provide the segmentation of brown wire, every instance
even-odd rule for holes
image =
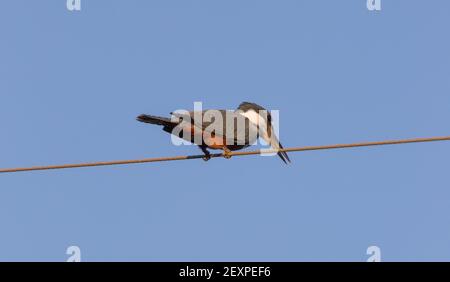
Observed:
[[[195,159],[199,159],[204,157],[204,155],[192,155],[188,156],[163,157],[155,158],[151,158],[131,160],[109,161],[73,164],[42,166],[15,168],[0,169],[0,173],[9,173],[27,171],[49,170],[54,169],[62,169],[86,167],[103,166],[120,165],[144,163],[169,161],[173,161]],[[295,147],[287,148],[278,151],[290,152],[308,151],[319,150],[337,149],[357,147],[362,147],[401,144],[438,141],[450,141],[450,136],[443,136],[441,137],[421,138],[405,139],[357,143],[345,144],[326,145],[318,146]],[[231,156],[240,156],[275,153],[279,150],[257,150],[255,151],[250,151],[232,152],[227,155]],[[224,153],[219,153],[217,154],[210,154],[211,158],[224,157]]]

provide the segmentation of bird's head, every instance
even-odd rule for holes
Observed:
[[[268,144],[273,148],[277,150],[283,148],[276,135],[273,128],[272,119],[270,112],[263,107],[257,104],[248,102],[242,102],[238,108],[245,117],[254,125],[258,128],[258,136],[260,137]],[[286,152],[278,152],[278,154],[285,163],[290,162],[289,158]]]

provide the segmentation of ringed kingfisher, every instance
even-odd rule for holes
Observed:
[[[254,103],[246,102],[242,102],[235,111],[220,110],[210,110],[183,112],[185,113],[171,112],[172,118],[161,117],[157,116],[143,114],[138,116],[137,120],[141,122],[163,126],[163,130],[198,146],[202,151],[206,155],[202,158],[206,161],[210,159],[210,153],[207,149],[221,149],[224,153],[224,157],[230,158],[230,151],[240,150],[254,144],[257,140],[260,137],[275,150],[279,150],[283,148],[276,135],[273,128],[271,114],[264,108]],[[213,121],[206,117],[210,111],[220,114],[224,125],[211,131]],[[286,152],[282,151],[277,151],[278,156],[287,164],[290,160]],[[237,125],[236,121],[243,121],[244,127]],[[230,124],[230,120],[234,126],[230,129]],[[176,127],[183,130],[176,131]],[[232,132],[227,133],[227,128]],[[200,115],[200,121],[197,120]]]

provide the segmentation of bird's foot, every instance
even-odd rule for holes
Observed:
[[[206,154],[201,158],[205,161],[207,161],[211,159],[211,158],[210,154]]]
[[[223,157],[227,159],[230,159],[232,157],[231,152],[228,148],[223,148]]]

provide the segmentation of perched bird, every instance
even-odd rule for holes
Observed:
[[[230,151],[240,150],[254,144],[257,140],[260,137],[275,150],[284,149],[273,131],[272,118],[268,111],[255,103],[244,102],[239,105],[236,111],[216,110],[209,110],[185,112],[173,112],[171,118],[161,117],[143,114],[138,116],[137,120],[141,122],[163,126],[163,130],[199,146],[205,156],[202,158],[206,161],[210,159],[210,153],[208,149],[222,149],[225,157],[229,158]],[[290,160],[286,152],[280,150],[277,155],[287,164]]]

